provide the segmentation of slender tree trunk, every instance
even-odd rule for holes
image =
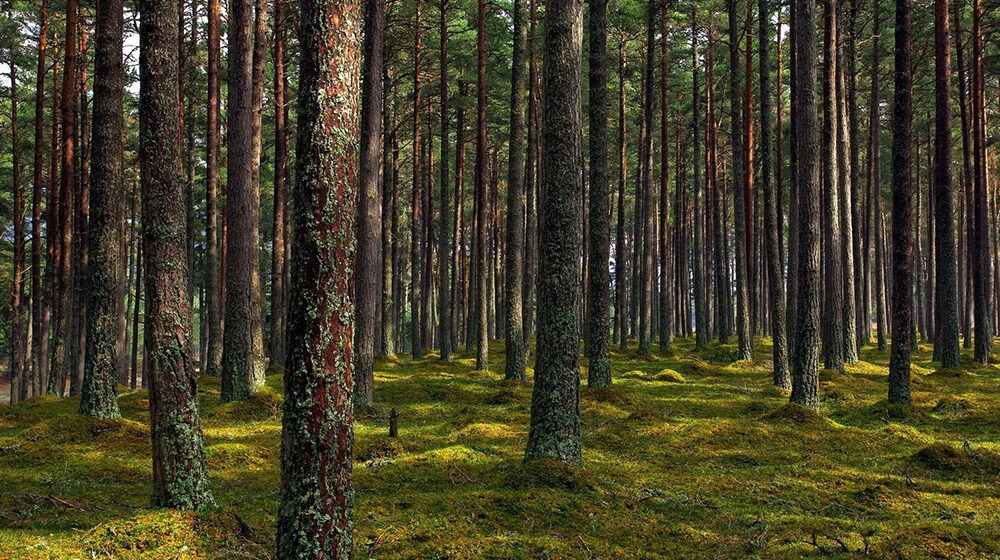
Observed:
[[[578,309],[578,281],[580,270],[581,175],[578,163],[581,157],[582,36],[583,0],[549,0],[546,6],[543,108],[543,165],[541,211],[541,240],[539,250],[539,302],[538,349],[532,398],[530,430],[525,455],[526,460],[549,458],[577,465],[581,464]]]
[[[615,324],[622,351],[627,350],[628,332],[627,320],[628,250],[626,243],[626,228],[625,224],[626,204],[627,163],[626,106],[626,53],[627,43],[624,34],[619,39],[619,67],[618,71],[619,91],[618,155],[619,171],[617,202],[617,215],[615,257]]]
[[[881,187],[881,135],[879,66],[881,61],[880,32],[881,13],[876,5],[873,27],[873,45],[871,67],[871,91],[869,105],[869,143],[870,148],[869,163],[869,178],[871,194],[874,198],[875,228],[875,271],[877,339],[877,348],[883,352],[887,347],[887,327],[885,313],[886,290],[885,281],[885,261],[882,200]]]
[[[18,108],[17,65],[15,54],[17,47],[17,34],[12,34],[8,49],[8,60],[10,85],[11,131],[14,234],[13,243],[13,258],[11,279],[12,347],[10,367],[11,371],[11,386],[10,403],[14,404],[27,397],[30,369],[27,362],[27,345],[30,334],[30,323],[26,324],[26,313],[31,304],[25,305],[24,297],[25,235],[26,218],[25,213],[25,196],[24,187],[20,179],[20,143],[18,123]],[[12,19],[12,15],[8,9],[8,17]]]
[[[858,225],[854,220],[854,210],[860,202],[854,197],[856,190],[852,182],[855,178],[852,166],[851,154],[853,143],[849,126],[849,110],[847,106],[847,90],[841,28],[839,25],[835,33],[834,46],[837,60],[835,77],[836,83],[835,92],[837,112],[836,127],[837,196],[841,227],[839,234],[840,258],[843,268],[842,298],[843,358],[846,363],[858,362],[858,349],[856,295],[856,269],[861,264],[855,262],[853,249],[854,231]],[[836,17],[838,23],[845,19],[843,14],[844,0],[837,0]]]
[[[80,395],[83,378],[86,329],[88,249],[88,228],[90,204],[89,200],[90,138],[87,86],[87,63],[88,34],[86,23],[79,25],[75,95],[74,117],[77,123],[76,175],[73,188],[74,193],[73,216],[71,282],[70,286],[71,316],[69,323],[66,362],[70,396]]]
[[[668,190],[669,176],[668,110],[667,89],[668,56],[667,51],[667,10],[660,11],[660,72],[660,159],[659,242],[660,261],[659,280],[659,342],[661,351],[668,351],[672,344],[673,333],[672,324],[672,298],[670,281],[668,224],[669,208],[669,194]],[[605,69],[604,83],[605,107],[606,105],[606,84],[607,78]],[[609,236],[609,224],[605,224],[603,231]],[[606,124],[605,133],[602,143],[607,144]],[[591,126],[591,142],[593,142],[593,126]],[[607,175],[605,171],[604,181],[607,185]],[[606,148],[604,156],[606,163]],[[609,277],[604,280],[610,281]]]
[[[608,265],[610,257],[610,192],[607,169],[608,150],[607,77],[606,45],[607,41],[607,0],[595,0],[590,3],[589,28],[589,150],[590,194],[589,217],[590,236],[589,245],[591,263],[588,290],[589,331],[587,350],[589,360],[588,387],[611,387],[610,350],[610,275]]]
[[[258,253],[259,189],[253,178],[254,157],[253,4],[248,0],[233,0],[230,6],[229,31],[227,137],[227,198],[226,205],[227,237],[225,285],[226,294],[222,366],[222,384],[221,395],[223,402],[245,399],[251,396],[264,381],[262,358],[262,333],[260,321],[260,295]]]
[[[89,253],[94,257],[88,268],[88,302],[85,369],[79,413],[99,418],[114,418],[120,416],[116,392],[118,365],[125,321],[124,290],[127,286],[123,259],[126,194],[122,166],[124,120],[123,109],[123,86],[122,37],[124,21],[122,0],[100,0],[97,4],[93,127],[91,193],[91,209],[89,225]]]
[[[451,231],[451,210],[450,189],[452,188],[450,176],[450,148],[449,143],[450,125],[448,81],[448,0],[441,0],[440,11],[440,62],[441,66],[440,85],[440,113],[441,125],[440,136],[441,146],[439,200],[440,206],[438,236],[438,265],[439,269],[438,280],[438,338],[441,361],[450,362],[453,346],[452,313],[451,309],[454,303],[450,292],[452,269],[450,255]]]
[[[477,130],[475,175],[476,201],[476,255],[475,270],[476,284],[475,288],[476,304],[476,370],[484,370],[488,369],[488,340],[487,243],[487,156],[486,152],[487,132],[487,118],[486,113],[487,103],[485,59],[486,55],[486,34],[485,25],[486,5],[485,0],[478,0],[477,35]]]
[[[704,231],[703,200],[702,159],[700,138],[701,132],[700,97],[698,40],[698,30],[696,12],[692,10],[692,27],[691,34],[692,56],[692,85],[693,107],[692,111],[693,161],[693,179],[694,245],[692,250],[694,257],[693,274],[694,286],[695,322],[696,347],[703,347],[712,339],[707,316],[704,271],[703,235]]]
[[[220,117],[220,85],[219,78],[220,40],[220,0],[207,0],[207,75],[208,79],[206,161],[206,247],[205,254],[206,300],[205,304],[208,310],[208,333],[207,356],[205,374],[212,376],[221,376],[223,334],[222,325],[222,288],[220,274],[218,200],[221,126]]]
[[[373,397],[376,326],[382,260],[380,235],[382,230],[381,193],[380,188],[383,84],[385,7],[384,0],[365,0],[364,59],[362,84],[360,192],[358,210],[355,297],[356,310],[354,338],[354,405],[360,408],[370,405]]]
[[[742,94],[740,82],[744,71],[739,50],[739,31],[736,0],[727,0],[727,6],[729,23],[730,75],[731,146],[733,162],[732,178],[735,194],[734,198],[736,249],[736,328],[738,339],[738,348],[737,359],[742,360],[753,360],[753,341],[751,331],[749,301],[748,247],[745,243],[748,228],[752,228],[753,224],[747,222],[744,210],[747,203],[745,192],[741,187],[745,184],[744,176],[747,171],[745,156],[743,130],[743,107],[741,103]]]
[[[527,47],[528,51],[528,106],[526,159],[524,188],[526,193],[524,271],[522,278],[522,322],[525,356],[530,360],[530,340],[534,332],[534,305],[537,269],[538,245],[537,197],[538,189],[540,106],[536,49],[536,0],[529,0],[530,11]]]
[[[69,355],[71,331],[72,258],[72,230],[76,157],[75,153],[76,127],[74,97],[75,93],[78,7],[77,0],[67,0],[65,25],[64,58],[60,108],[62,133],[61,142],[61,171],[59,205],[52,225],[57,239],[57,247],[52,297],[58,313],[52,340],[52,358],[48,394],[60,396],[65,394],[70,364]]]
[[[525,380],[526,356],[523,331],[523,309],[522,292],[525,245],[525,189],[524,185],[525,167],[525,109],[524,104],[526,89],[525,59],[527,48],[527,20],[529,15],[526,0],[515,0],[513,7],[513,55],[511,81],[508,171],[506,208],[507,214],[506,240],[505,285],[504,295],[506,364],[505,379]]]
[[[839,178],[837,160],[836,137],[838,126],[836,95],[837,57],[837,19],[836,0],[825,0],[824,11],[823,116],[823,134],[822,147],[823,169],[823,271],[824,277],[823,298],[824,302],[823,311],[824,320],[823,345],[825,368],[844,371],[843,341],[843,274],[840,245],[840,214],[838,207]]]
[[[792,24],[792,40],[796,50],[795,59],[796,135],[796,183],[799,231],[796,281],[797,285],[796,324],[793,355],[791,402],[813,408],[819,405],[819,367],[821,266],[820,261],[820,195],[819,138],[816,90],[817,64],[815,23],[817,14],[815,0],[793,0],[795,15]]]
[[[422,0],[416,0],[414,28],[415,32],[414,46],[413,97],[413,150],[412,193],[410,255],[411,282],[410,325],[411,353],[414,358],[422,358],[424,342],[421,337],[420,304],[420,279],[421,269],[420,264],[421,234],[420,225],[421,203],[420,192],[423,184],[422,171],[422,154],[420,130],[421,104],[421,90],[420,73],[422,57]]]
[[[973,140],[974,194],[974,225],[973,262],[975,317],[975,344],[974,359],[977,363],[986,364],[992,354],[991,299],[991,274],[987,180],[985,104],[983,60],[984,54],[982,24],[983,9],[980,0],[973,0],[973,27],[972,32],[973,44],[972,101],[971,99]]]
[[[150,414],[152,427],[153,485],[152,505],[179,509],[198,509],[215,504],[209,486],[199,415],[194,365],[188,352],[191,320],[187,294],[184,199],[180,160],[179,108],[177,101],[178,62],[177,43],[177,13],[175,0],[141,0],[139,6],[141,19],[140,34],[140,156],[142,191],[143,248],[145,253],[147,313],[145,327],[145,338],[147,370],[150,374]]]
[[[286,360],[287,306],[287,294],[288,286],[285,281],[288,264],[285,258],[285,247],[288,242],[286,235],[289,190],[288,177],[288,80],[285,68],[286,59],[285,48],[285,15],[283,0],[274,0],[273,46],[272,61],[274,69],[274,174],[273,187],[274,195],[272,229],[273,233],[271,283],[271,327],[269,349],[270,364],[284,368]]]
[[[936,206],[935,213],[937,263],[935,293],[939,326],[936,330],[936,349],[943,368],[958,368],[960,364],[958,335],[957,264],[955,249],[955,230],[953,222],[953,203],[954,197],[951,172],[952,146],[951,81],[949,7],[949,0],[935,0],[935,97],[936,101],[935,122],[934,185]]]
[[[773,324],[772,332],[773,344],[772,354],[774,363],[773,378],[775,385],[784,389],[791,389],[791,383],[787,359],[785,323],[784,277],[779,242],[781,224],[778,218],[778,208],[781,202],[771,184],[774,148],[771,125],[770,59],[769,46],[771,39],[771,9],[767,0],[758,0],[759,34],[760,116],[761,191],[763,195],[766,244],[769,299]]]
[[[974,176],[972,160],[972,154],[968,91],[961,27],[962,18],[960,2],[955,2],[954,18],[956,61],[958,68],[958,83],[962,144],[962,176],[964,203],[960,209],[965,223],[965,250],[959,256],[966,272],[964,276],[964,297],[961,302],[965,319],[963,327],[963,348],[972,348],[973,301],[974,283],[973,246],[975,237],[974,218]]]
[[[910,388],[910,358],[912,349],[911,340],[913,325],[912,289],[914,276],[913,239],[913,198],[914,192],[910,171],[911,160],[912,94],[911,53],[912,47],[912,0],[895,0],[895,87],[892,124],[893,137],[892,150],[892,240],[892,343],[889,368],[889,402],[907,404],[911,403]]]
[[[42,240],[43,166],[45,78],[48,31],[48,1],[43,0],[40,11],[35,100],[32,209],[32,242],[31,267],[32,367],[33,373],[29,396],[42,394],[46,387],[41,383],[47,374],[50,306],[49,299],[43,291],[42,276]],[[53,187],[51,181],[47,187],[50,191]]]
[[[352,349],[354,310],[352,277],[347,268],[355,259],[355,204],[359,174],[357,141],[360,131],[358,90],[362,55],[362,5],[361,1],[301,0],[301,44],[298,153],[295,198],[295,250],[292,260],[292,284],[289,320],[289,365],[285,378],[285,409],[283,425],[281,504],[277,524],[277,557],[289,560],[351,559],[353,490],[351,484],[353,427],[353,404]]]

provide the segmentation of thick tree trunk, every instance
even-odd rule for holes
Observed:
[[[792,34],[796,52],[795,59],[796,135],[796,181],[799,233],[798,238],[796,324],[793,357],[791,402],[814,408],[819,406],[819,366],[821,265],[820,260],[820,197],[819,136],[816,91],[817,63],[815,30],[816,12],[815,0],[793,0],[795,14],[792,25]]]
[[[150,378],[150,414],[152,430],[153,480],[153,506],[180,509],[197,509],[215,504],[209,486],[198,408],[195,367],[188,352],[191,318],[188,304],[185,236],[186,232],[183,185],[180,161],[179,107],[177,101],[178,62],[177,43],[177,13],[175,0],[140,0],[140,156],[142,192],[143,249],[145,254],[146,290],[145,359]]]
[[[526,90],[525,58],[527,47],[527,5],[525,0],[515,0],[513,8],[513,50],[510,103],[509,147],[506,209],[507,213],[506,236],[505,286],[504,295],[505,327],[504,331],[506,354],[505,379],[525,380],[526,355],[523,331],[523,295],[522,291],[525,244],[525,189],[524,185],[525,151],[525,112],[524,101]]]
[[[357,218],[357,242],[355,286],[356,328],[354,335],[354,355],[355,381],[354,404],[360,408],[371,404],[374,385],[374,366],[376,331],[382,262],[380,236],[382,231],[381,190],[382,123],[385,5],[383,0],[365,0],[364,64],[361,78],[362,86],[360,191]]]
[[[89,252],[93,259],[88,268],[88,302],[85,367],[80,408],[81,414],[101,418],[112,418],[120,416],[117,398],[117,374],[125,322],[124,290],[127,286],[124,264],[125,204],[127,199],[122,166],[124,120],[123,111],[123,64],[122,60],[123,0],[102,0],[97,3],[91,190],[91,209],[89,225]]]
[[[225,402],[249,398],[264,381],[260,311],[260,290],[258,256],[259,185],[254,182],[253,169],[255,162],[254,138],[253,5],[249,0],[235,0],[230,4],[229,33],[227,136],[227,198],[226,205],[227,237],[225,285],[226,294],[223,342],[221,399]]]
[[[300,40],[302,51],[300,70],[294,244],[289,322],[289,356],[285,379],[285,405],[283,424],[281,504],[277,515],[277,557],[288,560],[351,559],[353,490],[351,484],[353,428],[352,346],[354,313],[352,276],[348,271],[355,257],[355,209],[359,172],[357,139],[360,132],[358,92],[362,53],[362,6],[361,1],[301,0]]]
[[[892,120],[892,195],[893,199],[892,216],[892,343],[889,367],[889,402],[907,404],[911,403],[910,388],[910,358],[912,350],[913,322],[912,291],[914,275],[913,242],[913,199],[914,191],[910,172],[911,160],[912,96],[911,52],[912,48],[912,0],[895,0],[895,87]]]
[[[541,211],[541,240],[539,250],[539,286],[538,349],[529,434],[525,455],[526,460],[549,458],[572,464],[581,464],[578,310],[578,281],[580,270],[581,175],[579,165],[582,149],[580,142],[582,81],[582,0],[549,0],[546,6],[543,108],[543,165]]]

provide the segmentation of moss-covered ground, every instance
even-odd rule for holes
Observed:
[[[445,365],[433,354],[417,362],[397,356],[377,363],[375,407],[358,411],[355,438],[356,558],[412,559],[785,558],[1000,559],[1000,368],[990,367],[938,372],[925,345],[914,355],[914,405],[903,409],[885,404],[888,353],[870,349],[844,374],[823,371],[820,414],[786,405],[787,396],[770,385],[768,341],[758,342],[756,363],[733,363],[734,347],[714,345],[696,353],[690,341],[679,340],[672,351],[641,360],[632,353],[613,354],[614,389],[582,390],[583,470],[555,464],[521,464],[530,408],[531,384],[503,382],[502,344],[492,348],[490,371],[474,371],[474,360],[461,356]],[[220,508],[195,514],[148,508],[151,476],[147,394],[122,391],[123,421],[91,421],[75,415],[78,399],[34,398],[13,408],[0,406],[0,559],[270,559],[279,482],[281,377],[270,374],[267,388],[252,401],[219,405],[219,379],[202,378],[199,386],[212,487]],[[386,437],[389,409],[399,411],[399,439]]]

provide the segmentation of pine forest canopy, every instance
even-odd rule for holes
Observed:
[[[88,453],[125,452],[135,481],[164,512],[254,509],[255,526],[235,512],[237,541],[254,542],[254,558],[376,558],[395,505],[375,471],[412,457],[456,489],[490,484],[527,504],[533,488],[550,487],[558,499],[622,485],[635,495],[642,477],[607,470],[653,452],[684,456],[680,422],[758,433],[762,423],[780,427],[800,452],[823,433],[854,425],[853,438],[878,431],[871,414],[907,433],[879,446],[886,460],[866,465],[873,477],[911,482],[913,465],[961,479],[957,501],[1000,500],[995,485],[968,486],[1000,474],[993,339],[1000,333],[1000,12],[992,0],[828,0],[271,0],[7,0],[0,13],[0,210],[0,291],[10,310],[0,318],[0,355],[7,367],[0,410],[0,473],[16,490],[0,500],[0,558],[31,558],[37,531],[69,546],[65,556],[121,557],[114,550],[139,550],[113,527],[132,512],[73,520],[89,537],[67,535],[59,516],[82,515],[102,492],[69,489],[90,482],[82,470],[58,471]],[[547,521],[556,541],[508,541],[525,510],[511,506],[509,525],[466,514],[471,533],[497,537],[496,551],[535,546],[545,557],[567,557],[569,550],[610,557],[682,544],[688,537],[637,536],[609,526],[658,503],[701,507],[691,531],[732,543],[745,541],[763,557],[886,551],[895,527],[923,522],[915,512],[888,514],[874,530],[848,514],[844,531],[802,528],[782,518],[790,505],[761,505],[771,517],[748,539],[718,525],[730,507],[642,486],[645,498],[585,530],[573,512]],[[976,530],[949,524],[943,557],[983,558],[1000,544],[1000,512],[981,511]],[[203,520],[173,516],[149,550],[178,545],[181,554],[228,554]],[[749,480],[771,466],[753,442],[707,435],[694,446],[711,455],[744,454],[714,470]],[[604,427],[616,422],[643,434],[627,447],[607,441]],[[446,532],[407,544],[418,558],[447,540]],[[445,557],[493,557],[456,538]],[[252,464],[268,474],[237,486],[227,476]],[[953,501],[937,524],[975,517]],[[811,457],[843,465],[842,451],[821,446]],[[694,469],[670,482],[710,487]],[[471,466],[501,458],[503,476]],[[467,507],[465,496],[449,495],[444,510]],[[24,504],[59,510],[39,520]],[[235,435],[248,422],[258,422],[254,438]],[[433,524],[447,513],[416,510]]]

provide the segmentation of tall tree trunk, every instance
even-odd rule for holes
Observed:
[[[360,132],[358,92],[362,53],[362,5],[361,1],[301,0],[301,44],[298,153],[295,198],[295,249],[292,259],[292,284],[289,320],[289,358],[285,378],[286,399],[283,426],[281,503],[277,523],[277,557],[290,560],[351,559],[353,490],[351,485],[353,426],[352,346],[354,313],[352,275],[347,272],[355,257],[355,209],[359,171],[357,141]]]
[[[961,302],[965,319],[963,327],[963,348],[972,348],[973,298],[974,286],[973,246],[975,237],[974,216],[974,177],[973,173],[970,121],[970,103],[968,97],[968,86],[961,28],[962,19],[960,2],[956,2],[954,12],[956,61],[958,68],[958,83],[962,144],[962,176],[964,203],[960,209],[965,223],[964,237],[966,249],[958,256],[966,271],[963,285],[965,296]]]
[[[44,293],[42,281],[42,239],[43,167],[45,78],[48,31],[48,1],[43,0],[40,11],[35,100],[32,211],[31,295],[32,339],[32,384],[29,395],[37,395],[43,393],[46,387],[41,383],[47,374],[49,331],[50,298]],[[53,187],[51,181],[47,187],[50,191]]]
[[[18,108],[17,65],[15,54],[17,49],[18,35],[12,33],[8,50],[8,60],[10,84],[11,132],[14,234],[13,243],[13,258],[11,279],[12,349],[10,366],[11,372],[10,403],[14,404],[27,397],[27,388],[30,383],[28,378],[30,369],[27,364],[27,345],[30,334],[30,324],[26,324],[26,307],[24,299],[24,286],[23,278],[25,262],[25,227],[26,223],[24,187],[20,179],[20,143],[18,123]],[[7,16],[12,18],[9,8]]]
[[[870,190],[874,198],[875,228],[875,271],[877,339],[878,350],[885,350],[887,346],[887,327],[885,313],[886,290],[885,279],[885,252],[882,240],[884,236],[881,179],[881,136],[879,68],[881,60],[880,39],[880,29],[881,13],[877,6],[873,17],[873,44],[871,68],[871,91],[869,105],[869,174]]]
[[[205,375],[221,376],[221,368],[223,339],[222,318],[222,288],[220,274],[219,219],[218,201],[220,148],[221,141],[219,61],[220,57],[220,0],[207,0],[207,76],[208,80],[206,158],[206,244],[205,257],[206,295],[208,342]]]
[[[797,285],[796,322],[793,357],[791,402],[814,408],[819,406],[819,366],[821,265],[820,260],[820,170],[818,158],[819,138],[816,91],[817,65],[815,28],[816,14],[815,0],[793,0],[795,16],[792,21],[792,39],[796,49],[795,59],[796,137],[794,158],[796,162],[796,183],[799,231],[796,281]]]
[[[673,333],[672,324],[672,298],[670,281],[668,225],[669,210],[669,194],[668,190],[669,176],[668,110],[667,87],[668,56],[667,51],[667,10],[660,10],[660,111],[660,189],[659,212],[659,307],[659,344],[662,351],[668,351],[672,344]],[[603,93],[605,97],[605,123],[606,121],[606,85],[607,77],[605,69]],[[610,234],[609,224],[605,223],[603,231],[606,235]],[[607,144],[606,124],[602,144]],[[605,170],[604,181],[607,190],[607,174]],[[591,135],[593,143],[593,125],[591,125]],[[606,163],[607,156],[605,147],[604,159]],[[610,208],[606,208],[609,219]],[[606,283],[611,280],[606,277]]]
[[[847,101],[847,90],[841,28],[839,24],[833,39],[837,59],[835,80],[836,102],[836,139],[837,185],[838,208],[841,226],[839,233],[840,259],[843,267],[842,300],[841,316],[843,332],[843,360],[848,363],[858,362],[856,291],[856,269],[861,264],[855,262],[853,249],[854,231],[858,225],[854,220],[854,210],[859,202],[854,196],[856,190],[852,183],[855,178],[850,157],[854,141],[850,135]],[[844,0],[837,0],[836,15],[837,22],[843,21]]]
[[[524,187],[526,195],[524,268],[525,272],[522,276],[522,300],[524,347],[526,359],[530,358],[530,340],[534,332],[534,305],[537,269],[538,245],[537,195],[538,191],[540,106],[539,93],[540,87],[538,78],[536,36],[536,0],[529,0],[530,11],[527,47],[528,51],[528,104],[526,161]]]
[[[188,351],[191,319],[187,293],[184,196],[180,160],[179,108],[177,101],[178,62],[177,43],[177,13],[175,0],[140,0],[140,155],[142,194],[143,250],[145,254],[146,290],[145,359],[150,377],[150,414],[152,429],[153,483],[153,506],[180,509],[199,509],[215,504],[209,486],[198,408],[196,372]]]
[[[692,190],[694,219],[694,244],[692,252],[694,256],[693,274],[694,284],[695,327],[696,347],[703,347],[711,340],[711,333],[708,326],[704,273],[704,259],[703,246],[704,220],[702,204],[704,187],[702,177],[702,159],[700,139],[701,132],[700,97],[698,40],[698,30],[696,14],[693,8],[691,16],[692,20],[691,38],[692,52],[692,96],[693,176]]]
[[[751,331],[749,301],[748,247],[745,243],[748,228],[752,228],[753,224],[747,222],[746,215],[743,210],[747,203],[745,192],[741,187],[745,184],[744,176],[747,172],[746,153],[744,149],[742,92],[740,84],[744,70],[739,51],[739,30],[736,0],[727,0],[727,9],[729,22],[730,78],[731,143],[733,163],[732,168],[732,182],[735,194],[734,198],[736,263],[736,328],[738,340],[738,348],[737,359],[742,360],[753,360],[753,341]]]
[[[225,286],[225,328],[223,342],[221,399],[225,402],[249,398],[264,381],[262,358],[262,333],[260,321],[260,293],[258,255],[259,189],[253,178],[254,157],[253,4],[248,0],[234,0],[230,6],[227,131],[227,193],[226,208],[227,236]]]
[[[977,363],[986,364],[992,354],[991,290],[990,288],[991,276],[989,225],[987,182],[985,103],[983,59],[982,5],[980,0],[973,0],[973,51],[972,94],[971,105],[972,111],[974,186],[974,226],[973,261],[975,317],[975,344],[974,359]]]
[[[626,207],[627,159],[626,110],[626,81],[625,76],[627,39],[623,33],[619,38],[619,63],[618,74],[619,88],[618,157],[619,169],[617,203],[616,243],[615,248],[615,326],[622,351],[627,349],[628,334],[627,321],[628,252],[625,221]]]
[[[607,41],[607,0],[593,0],[590,4],[589,31],[589,151],[590,192],[589,219],[590,234],[589,247],[591,261],[588,292],[589,331],[587,350],[590,365],[588,373],[588,387],[610,387],[612,382],[610,364],[610,274],[608,266],[610,258],[610,193],[607,169],[608,150],[607,79],[606,45]]]
[[[123,86],[122,37],[124,21],[122,0],[100,0],[97,4],[92,157],[91,208],[89,227],[89,253],[94,257],[88,268],[88,310],[86,318],[86,338],[85,369],[79,413],[99,418],[114,418],[120,416],[117,398],[117,373],[125,321],[124,290],[127,286],[124,264],[125,204],[127,199],[122,166],[124,120],[123,109]]]
[[[639,342],[638,355],[649,356],[651,352],[653,269],[654,257],[653,235],[655,207],[653,203],[652,172],[652,140],[655,46],[655,38],[657,6],[654,1],[649,1],[647,8],[645,63],[646,75],[643,85],[643,115],[640,154],[640,174],[641,194],[637,195],[637,203],[641,202],[641,218],[637,215],[637,237],[641,236],[641,259],[639,269],[638,302],[639,324]]]
[[[411,353],[414,358],[422,358],[424,342],[421,337],[420,304],[420,279],[421,269],[420,264],[421,234],[420,225],[421,203],[420,192],[423,184],[422,171],[422,156],[420,124],[422,97],[420,75],[422,56],[422,0],[415,0],[414,38],[413,105],[413,159],[411,209],[410,264],[411,299],[410,304],[410,329]]]
[[[525,120],[524,101],[526,90],[525,58],[527,47],[527,0],[515,0],[513,8],[513,52],[510,101],[509,154],[508,158],[506,243],[505,284],[504,296],[506,365],[505,366],[505,379],[525,380],[526,355],[523,331],[523,310],[522,291],[525,244],[525,191],[524,184]]]
[[[76,159],[75,150],[76,134],[75,101],[78,6],[77,0],[67,0],[65,25],[64,58],[60,107],[62,132],[61,143],[61,171],[59,204],[53,224],[57,245],[53,290],[52,295],[58,314],[52,341],[52,355],[48,394],[60,396],[65,394],[71,360],[69,360],[72,293],[72,230]]]
[[[288,79],[286,74],[285,31],[285,15],[283,0],[274,0],[273,48],[272,61],[274,69],[274,174],[273,187],[274,195],[272,229],[273,233],[271,283],[271,327],[269,349],[270,364],[284,367],[286,359],[287,310],[287,294],[288,286],[285,281],[288,265],[285,256],[288,240],[286,235],[289,189],[288,172]]]
[[[450,125],[448,81],[448,0],[441,0],[440,11],[440,61],[441,65],[440,86],[440,113],[441,125],[440,136],[441,146],[439,198],[438,259],[439,272],[438,277],[438,338],[441,361],[450,362],[453,346],[452,313],[451,309],[454,304],[450,290],[452,270],[450,254],[451,234],[451,202],[449,194],[452,187],[450,176],[450,148],[449,143]]]
[[[913,319],[912,294],[914,274],[913,241],[913,199],[914,191],[910,172],[911,160],[912,96],[911,52],[912,48],[912,0],[895,0],[895,86],[892,125],[893,138],[892,147],[892,283],[892,343],[889,367],[889,402],[907,404],[911,403],[910,388],[910,359],[912,348]]]
[[[487,118],[486,113],[487,103],[485,58],[486,54],[486,32],[485,27],[486,5],[485,0],[478,0],[477,35],[477,131],[475,172],[476,206],[476,260],[475,265],[476,333],[476,370],[486,370],[488,366],[488,338],[487,245],[487,156],[486,152],[487,132]],[[575,159],[571,164],[576,165]]]
[[[825,0],[824,11],[823,114],[823,136],[822,145],[823,171],[823,271],[824,277],[823,300],[823,314],[824,318],[823,345],[825,368],[843,371],[844,362],[843,347],[843,273],[840,246],[840,214],[838,207],[839,178],[837,160],[836,136],[839,125],[836,97],[837,55],[837,19],[836,0]]]
[[[866,223],[870,214],[862,200],[860,178],[860,126],[857,111],[857,28],[858,0],[849,0],[848,33],[845,49],[846,53],[846,96],[849,148],[849,175],[852,221],[852,242],[854,266],[855,305],[855,345],[859,349],[870,340],[870,302],[868,252],[863,252],[862,231],[866,239],[869,234]],[[865,223],[862,217],[862,209],[865,209]]]
[[[784,389],[791,389],[791,383],[787,359],[785,324],[784,278],[779,243],[781,225],[778,216],[778,208],[781,202],[771,184],[774,148],[771,125],[770,59],[769,46],[771,39],[771,9],[767,0],[758,0],[759,36],[760,110],[760,134],[761,190],[763,194],[769,299],[773,324],[772,333],[773,380],[775,385]]]
[[[360,192],[357,217],[357,256],[355,280],[356,328],[354,335],[354,377],[355,381],[354,404],[360,408],[370,405],[373,397],[376,325],[380,287],[382,257],[381,252],[381,170],[382,124],[385,6],[384,0],[365,0],[364,39],[364,62],[361,80],[362,84]]]
[[[581,175],[579,165],[582,149],[580,142],[582,81],[582,0],[549,0],[546,6],[543,108],[543,172],[541,190],[541,238],[539,250],[539,295],[538,337],[535,381],[532,396],[530,429],[525,455],[526,460],[549,458],[572,464],[581,464],[578,308],[578,281],[580,270]]]
[[[949,0],[935,0],[935,142],[934,165],[935,217],[937,262],[935,296],[939,326],[936,330],[936,349],[943,368],[958,368],[960,364],[958,333],[958,310],[955,241],[955,230],[953,220],[954,202],[951,168],[952,151],[951,76],[949,16]]]
[[[73,227],[72,237],[71,294],[71,317],[69,323],[66,364],[70,396],[79,395],[82,387],[86,330],[88,249],[88,228],[90,204],[89,200],[90,138],[87,88],[87,66],[86,62],[89,38],[86,23],[80,25],[78,34],[77,69],[75,92],[77,102],[73,109],[77,125],[76,176],[74,181]]]

